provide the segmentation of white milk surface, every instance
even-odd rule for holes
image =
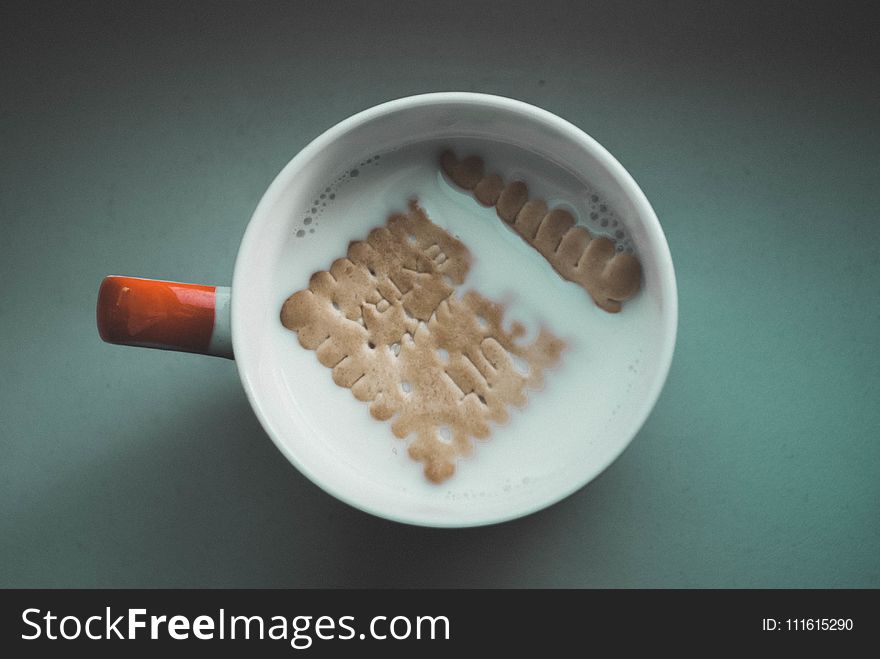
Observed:
[[[433,506],[481,505],[493,498],[516,498],[572,471],[583,473],[603,467],[621,449],[620,433],[632,433],[627,402],[641,399],[647,384],[641,374],[653,351],[651,325],[658,322],[659,310],[642,292],[617,315],[601,311],[582,288],[561,278],[537,251],[529,246],[497,217],[494,208],[483,208],[471,195],[450,185],[440,172],[436,159],[444,147],[452,147],[460,157],[477,153],[486,160],[486,173],[499,173],[506,182],[518,177],[528,183],[531,198],[542,197],[552,206],[566,206],[589,231],[615,237],[621,249],[635,249],[626,232],[626,218],[619,218],[586,182],[517,147],[487,141],[453,140],[440,143],[422,143],[359,161],[315,191],[312,200],[291,215],[289,242],[281,248],[282,261],[275,265],[278,288],[272,292],[278,309],[289,294],[306,287],[312,272],[328,268],[333,260],[345,255],[349,241],[364,239],[372,228],[383,224],[390,214],[406,210],[408,200],[416,197],[432,221],[462,240],[473,254],[472,268],[461,290],[472,289],[507,306],[509,318],[517,318],[529,328],[528,340],[542,324],[567,343],[560,365],[546,372],[544,390],[528,392],[527,406],[512,409],[509,423],[494,426],[489,439],[477,441],[474,456],[461,460],[453,477],[439,486],[426,481],[421,465],[407,456],[407,442],[393,437],[389,423],[372,419],[367,404],[357,401],[349,390],[332,383],[331,370],[319,364],[314,352],[300,347],[296,334],[279,326],[273,349],[277,370],[290,394],[290,409],[310,431],[312,441],[323,442],[339,463],[382,488],[392,488],[400,497],[416,497]]]

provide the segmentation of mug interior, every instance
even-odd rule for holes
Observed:
[[[546,111],[510,99],[470,93],[435,93],[393,101],[355,115],[320,135],[285,167],[264,195],[248,226],[236,261],[232,292],[232,333],[235,356],[246,393],[267,433],[290,461],[315,483],[347,503],[378,516],[413,524],[447,527],[470,526],[500,522],[534,512],[561,499],[589,482],[619,455],[637,433],[655,403],[668,373],[676,337],[677,302],[674,272],[665,238],[650,204],[627,172],[606,150],[579,129]],[[392,437],[389,424],[371,420],[366,405],[330,381],[330,371],[318,365],[314,353],[300,347],[294,334],[281,326],[278,315],[284,299],[294,291],[306,287],[309,275],[344,255],[349,241],[364,238],[369,228],[383,224],[385,217],[358,218],[358,208],[309,228],[309,240],[303,240],[302,215],[342,177],[375,155],[414,145],[461,139],[487,140],[519,147],[587,180],[616,209],[637,248],[643,269],[643,288],[632,303],[641,310],[628,318],[626,309],[612,321],[620,323],[610,336],[623,353],[640,355],[637,368],[609,379],[608,368],[593,377],[588,364],[579,391],[564,400],[552,397],[517,415],[520,436],[535,438],[504,444],[504,428],[496,429],[491,440],[477,447],[478,464],[469,464],[441,486],[425,483],[420,466],[406,456],[406,443]],[[565,415],[566,409],[591,406],[599,408],[580,428],[564,426],[566,415],[577,425],[578,414]],[[557,421],[548,424],[541,414],[552,415]]]

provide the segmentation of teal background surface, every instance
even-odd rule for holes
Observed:
[[[4,3],[0,13],[0,277],[0,587],[312,586],[421,587],[880,587],[880,217],[880,60],[867,4],[755,2],[562,3],[382,2],[361,3]],[[237,247],[254,206],[278,170],[317,134],[361,109],[396,97],[440,90],[480,91],[515,97],[553,111],[589,132],[620,159],[651,199],[667,235],[679,278],[680,324],[677,350],[666,388],[645,427],[623,455],[595,481],[563,502],[527,518],[492,527],[453,531],[408,527],[368,516],[334,500],[299,474],[273,446],[249,408],[232,362],[184,354],[123,348],[100,343],[93,309],[100,279],[108,273],[229,284]]]

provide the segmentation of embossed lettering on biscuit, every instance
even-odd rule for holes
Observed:
[[[473,441],[490,436],[490,422],[503,423],[508,417],[508,407],[526,404],[525,389],[542,387],[544,371],[558,362],[564,343],[544,329],[533,342],[523,344],[524,326],[515,322],[505,330],[503,307],[470,290],[459,299],[452,293],[466,278],[472,258],[464,244],[431,222],[414,201],[407,212],[391,216],[385,226],[372,230],[366,240],[351,243],[345,258],[334,261],[329,270],[313,274],[308,289],[293,293],[281,307],[281,323],[297,333],[301,346],[315,351],[321,364],[331,369],[334,383],[349,388],[358,400],[369,402],[372,417],[391,422],[392,433],[399,438],[413,437],[407,453],[423,464],[426,477],[437,484],[453,476],[457,461],[473,452]],[[517,361],[526,365],[525,373],[516,368]]]

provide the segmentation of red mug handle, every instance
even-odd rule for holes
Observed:
[[[229,312],[230,288],[109,275],[101,282],[97,304],[97,326],[100,337],[108,343],[188,352],[233,358]]]

